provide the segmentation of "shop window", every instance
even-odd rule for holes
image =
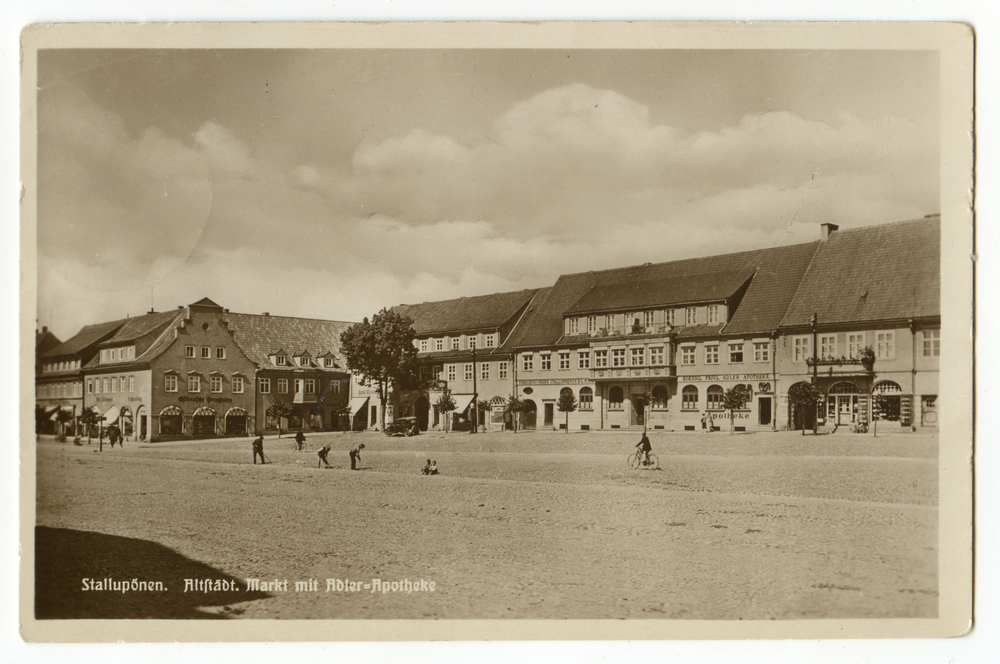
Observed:
[[[698,410],[699,406],[698,404],[699,398],[697,387],[690,385],[683,387],[682,394],[682,410]]]
[[[711,410],[723,410],[723,397],[724,391],[722,387],[718,385],[711,385],[706,392],[706,407]]]
[[[608,397],[609,405],[608,403],[609,409],[614,409],[619,410],[623,408],[623,403],[624,397],[622,388],[618,386],[612,386],[609,391]]]
[[[580,389],[579,396],[579,410],[593,410],[593,390],[589,387],[584,387]]]
[[[651,395],[651,406],[655,409],[666,409],[668,401],[668,392],[665,386],[661,385],[658,385],[653,388]]]
[[[183,433],[183,413],[180,408],[169,406],[160,413],[158,418],[159,424],[159,433],[162,435],[179,435]]]

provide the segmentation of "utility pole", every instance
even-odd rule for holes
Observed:
[[[818,364],[817,331],[817,314],[813,313],[811,317],[811,324],[813,336],[812,344],[813,356],[813,384],[818,390]],[[814,415],[814,435],[818,435],[819,403],[818,401]]]
[[[476,347],[475,342],[473,342],[472,351],[473,377],[473,401],[474,421],[474,425],[472,433],[478,433],[478,405],[477,382],[476,351]]]

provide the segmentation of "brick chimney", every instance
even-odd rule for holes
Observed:
[[[829,239],[832,234],[839,229],[838,225],[830,223],[822,223],[821,226],[821,240],[825,241]]]

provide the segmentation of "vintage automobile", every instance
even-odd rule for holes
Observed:
[[[407,436],[416,435],[419,431],[416,417],[401,417],[396,419],[385,427],[385,434],[389,436]]]

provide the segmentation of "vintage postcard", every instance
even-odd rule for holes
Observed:
[[[28,641],[279,641],[945,637],[966,634],[972,621],[973,34],[962,24],[401,23],[397,24],[38,25],[24,29],[22,63],[20,622]]]

